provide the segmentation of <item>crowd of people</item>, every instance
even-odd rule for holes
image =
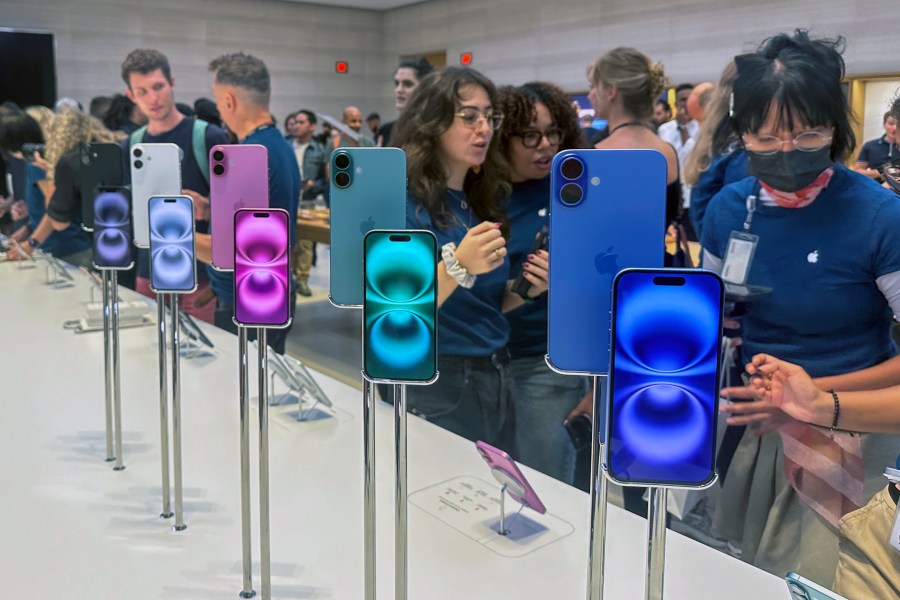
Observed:
[[[879,540],[861,536],[860,515],[869,500],[895,507],[898,493],[888,490],[880,472],[900,454],[900,375],[891,329],[900,301],[900,200],[880,183],[897,150],[898,101],[884,117],[885,135],[864,145],[852,169],[843,165],[857,145],[844,90],[843,39],[813,39],[800,30],[763,40],[756,51],[728,60],[717,83],[676,85],[671,107],[663,67],[634,48],[614,48],[587,66],[587,81],[595,116],[609,123],[601,134],[584,125],[570,97],[550,81],[500,86],[472,68],[448,67],[436,70],[424,60],[402,62],[393,74],[398,120],[389,122],[348,105],[337,123],[306,107],[285,116],[282,133],[269,109],[270,79],[262,60],[239,52],[212,60],[214,101],[199,99],[193,107],[176,105],[170,62],[156,50],[134,50],[121,65],[126,92],[92,106],[94,117],[67,103],[55,111],[42,107],[0,106],[0,148],[10,172],[21,166],[25,203],[3,201],[8,231],[20,241],[10,260],[39,247],[75,264],[90,265],[90,239],[80,228],[79,145],[90,142],[175,142],[182,150],[183,188],[196,204],[198,260],[209,264],[209,180],[193,148],[226,143],[261,144],[268,148],[270,204],[296,214],[300,202],[328,200],[330,150],[346,146],[397,146],[406,152],[408,173],[407,226],[434,232],[442,252],[438,267],[438,380],[434,385],[409,388],[409,410],[466,438],[483,440],[509,451],[515,459],[573,485],[579,454],[564,425],[578,416],[591,417],[592,394],[587,378],[557,374],[546,367],[548,253],[532,245],[548,218],[552,156],[565,149],[656,149],[667,159],[666,221],[701,243],[704,268],[721,272],[735,231],[756,239],[746,282],[770,288],[772,292],[739,304],[729,316],[740,364],[747,363],[747,386],[725,389],[731,450],[719,458],[724,480],[712,510],[712,528],[742,559],[779,576],[793,570],[853,598],[885,598],[900,595],[900,553],[883,553],[890,527]],[[233,274],[207,268],[197,291],[185,299],[189,312],[232,331]],[[310,295],[308,280],[315,253],[313,242],[298,240],[291,229],[294,293]],[[147,255],[138,251],[134,287],[149,294]],[[268,343],[283,353],[286,330],[280,330]],[[626,496],[626,507],[641,511],[640,497]],[[520,275],[529,285],[513,289],[512,282]]]

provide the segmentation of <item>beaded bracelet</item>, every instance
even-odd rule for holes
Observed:
[[[828,390],[831,394],[833,398],[834,404],[834,411],[832,424],[831,429],[837,428],[840,416],[840,406],[838,394],[835,390],[831,389],[832,390]]]

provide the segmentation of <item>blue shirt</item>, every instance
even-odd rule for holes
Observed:
[[[702,235],[702,226],[706,210],[712,198],[726,185],[742,180],[748,176],[747,168],[748,160],[746,151],[739,146],[730,149],[712,159],[709,166],[705,171],[701,172],[697,182],[691,189],[689,212],[691,223],[698,237]]]
[[[878,364],[897,352],[890,335],[892,315],[888,303],[876,284],[877,278],[900,270],[900,198],[871,180],[836,164],[833,179],[812,204],[798,210],[757,204],[750,231],[760,237],[747,280],[749,284],[773,287],[772,295],[750,302],[744,319],[743,360],[763,351],[803,367],[814,377],[842,374]],[[750,177],[724,188],[711,202],[704,220],[702,244],[713,255],[723,259],[731,231],[740,231],[747,215],[746,200],[758,187],[757,179]]]
[[[182,150],[181,168],[182,189],[187,189],[209,197],[209,184],[200,170],[193,152],[193,117],[185,117],[172,129],[159,135],[153,135],[148,132],[144,133],[141,143],[174,143]],[[208,152],[215,145],[229,143],[228,137],[222,129],[210,123],[206,130],[206,147]],[[136,276],[145,278],[150,278],[150,268],[149,249],[138,248],[136,255]],[[129,148],[130,138],[126,138],[124,155],[126,162],[124,172],[124,176],[126,184],[130,183],[130,155]],[[196,221],[196,232],[204,233],[208,232],[208,221]],[[205,156],[199,160],[209,160]],[[204,272],[198,269],[198,274]]]
[[[241,144],[257,144],[267,147],[268,157],[269,207],[287,210],[290,233],[290,248],[294,245],[296,238],[296,222],[301,190],[300,168],[292,148],[275,126],[265,126],[255,130],[242,140]],[[210,284],[217,297],[218,307],[234,305],[234,276],[232,271],[217,271],[207,264],[207,270],[210,280]],[[295,285],[292,277],[291,288]]]
[[[548,224],[550,189],[550,176],[537,180],[532,180],[513,184],[513,190],[505,206],[510,222],[510,236],[507,242],[507,250],[511,265],[509,278],[514,279],[521,273],[523,264],[527,256],[532,250],[536,235],[542,227]],[[543,294],[537,298],[505,314],[510,327],[508,348],[512,356],[541,356],[547,354],[547,295]]]
[[[91,239],[81,226],[81,216],[80,211],[76,216],[76,220],[70,223],[69,227],[60,231],[53,230],[41,245],[41,250],[62,259],[91,247]],[[28,162],[25,168],[25,178],[26,184],[24,198],[28,211],[29,226],[32,231],[36,229],[46,212],[45,197],[37,183],[47,178],[44,170]]]
[[[487,357],[506,346],[509,335],[509,326],[501,310],[509,273],[509,260],[507,256],[499,267],[490,272],[478,275],[473,287],[469,289],[458,286],[440,307],[438,319],[438,353],[442,355],[455,355],[475,357]],[[439,254],[444,243],[453,242],[458,246],[469,229],[482,221],[470,210],[461,208],[462,192],[448,192],[446,202],[453,215],[448,229],[444,230],[434,226],[426,209],[411,194],[407,198],[407,226],[411,229],[428,229],[436,235]]]

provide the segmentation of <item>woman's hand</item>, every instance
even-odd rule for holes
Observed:
[[[722,395],[728,398],[748,399],[752,401],[723,405],[719,410],[736,416],[729,417],[728,424],[735,425],[755,424],[769,430],[773,424],[772,419],[776,419],[779,426],[785,423],[787,417],[818,425],[826,425],[830,423],[833,401],[830,394],[818,388],[810,377],[801,367],[765,354],[757,354],[745,368],[752,378],[745,388],[729,388],[722,391]]]
[[[478,275],[492,271],[501,265],[507,253],[505,246],[506,241],[500,231],[500,223],[485,221],[473,227],[467,232],[455,251],[455,255],[460,264],[469,274]]]
[[[549,253],[544,250],[539,250],[534,254],[528,255],[523,265],[523,277],[530,282],[531,286],[526,294],[533,299],[548,290],[548,285]]]
[[[592,388],[589,388],[587,392],[575,407],[568,415],[563,423],[564,425],[574,418],[583,415],[592,421],[593,413],[593,399],[594,393]]]

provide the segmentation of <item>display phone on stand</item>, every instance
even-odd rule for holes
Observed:
[[[130,149],[130,167],[132,187],[135,245],[141,248],[148,248],[150,243],[148,204],[151,196],[171,196],[180,195],[182,190],[181,162],[182,150],[174,143],[149,143],[147,144],[134,144]]]
[[[210,230],[212,249],[212,267],[218,270],[231,270],[235,269],[234,233],[235,213],[242,208],[255,208],[264,209],[269,207],[268,168],[268,154],[265,146],[254,144],[245,145],[216,145],[210,151]]]
[[[840,595],[801,576],[794,572],[790,572],[784,577],[791,596],[792,600],[849,600]]]
[[[506,492],[517,502],[541,514],[546,513],[546,508],[513,459],[504,451],[482,441],[476,441],[476,448],[491,470],[495,480],[502,485],[506,485]]]
[[[371,380],[424,383],[433,380],[437,373],[436,342],[437,302],[437,240],[431,232],[416,230],[374,231],[367,232],[364,239],[364,270],[365,292],[363,307],[364,338],[363,351],[364,374]]]
[[[406,228],[406,157],[402,150],[395,148],[338,148],[333,151],[330,158],[330,225],[331,229],[330,260],[330,301],[337,306],[363,306],[363,282],[359,279],[363,269],[363,238],[370,230],[401,230]]]
[[[614,282],[612,314],[612,352],[604,466],[610,479],[621,485],[661,486],[699,489],[711,485],[716,480],[715,455],[723,300],[723,283],[716,273],[696,269],[627,269],[618,274]]]
[[[889,539],[889,544],[893,550],[900,552],[900,505],[895,511],[895,516]],[[900,455],[898,458],[896,468],[885,468],[884,475],[889,481],[889,486],[896,486],[900,485]],[[895,493],[892,497],[897,495]]]
[[[235,288],[234,319],[238,325],[283,328],[290,324],[289,222],[287,210],[271,209],[240,209],[234,215],[235,249]]]
[[[133,265],[130,206],[127,187],[106,187],[97,188],[93,211],[94,222],[93,239],[93,264],[97,269],[118,270],[129,270]]]
[[[149,199],[148,209],[150,236],[150,288],[157,293],[191,293],[197,288],[197,279],[195,253],[195,235],[193,202],[189,196],[178,196],[154,196]]]
[[[87,231],[94,231],[94,201],[99,187],[118,187],[123,185],[123,151],[121,145],[114,143],[92,143],[80,145],[80,192],[82,199],[82,227]]]
[[[549,236],[548,359],[553,369],[567,373],[606,374],[609,368],[610,304],[613,279],[620,270],[633,267],[658,268],[663,266],[664,256],[667,164],[663,154],[652,150],[569,150],[557,154],[552,161]]]

